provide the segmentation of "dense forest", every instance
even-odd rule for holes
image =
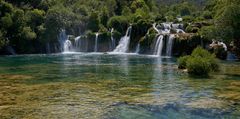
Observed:
[[[229,46],[231,51],[239,55],[240,53],[240,0],[103,0],[105,1],[99,0],[0,0],[0,53],[5,54],[14,50],[17,54],[40,53],[46,53],[48,46],[58,43],[58,35],[63,28],[69,34],[76,36],[83,34],[93,34],[96,32],[106,33],[107,35],[113,27],[115,30],[115,38],[125,34],[127,28],[131,23],[133,26],[134,32],[131,40],[138,42],[143,40],[143,47],[145,42],[143,38],[151,28],[153,23],[170,22],[176,23],[180,22],[184,24],[184,28],[187,33],[192,33],[201,39],[207,40],[211,42],[212,39],[223,40]],[[182,18],[182,21],[178,21],[177,18]]]

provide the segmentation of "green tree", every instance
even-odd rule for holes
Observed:
[[[24,40],[31,40],[36,39],[36,33],[33,31],[32,30],[30,27],[25,27],[22,29],[21,36]]]
[[[7,14],[12,13],[14,9],[12,5],[13,4],[10,4],[2,0],[0,0],[0,17],[5,16],[5,14]]]
[[[6,14],[5,16],[1,18],[1,25],[0,26],[5,29],[7,29],[13,25],[13,21],[11,15],[10,14]]]
[[[219,31],[219,35],[220,35],[226,40],[236,39],[240,39],[240,6],[237,4],[232,4],[226,7],[225,8],[221,15],[217,16],[216,20],[216,24],[217,28]]]
[[[100,19],[97,12],[92,12],[89,17],[88,24],[88,29],[92,30],[94,32],[98,32],[98,31],[100,27]]]
[[[113,28],[122,34],[124,34],[126,29],[129,25],[129,23],[128,19],[124,16],[113,16],[115,17],[111,17],[108,22],[108,26],[109,28]]]
[[[65,6],[59,5],[61,6],[56,6],[50,9],[47,13],[45,23],[45,27],[46,29],[44,34],[45,40],[50,41],[56,41],[57,39],[57,37],[61,29],[67,29],[72,27],[75,20],[78,20],[78,18],[71,10],[64,7]]]
[[[35,28],[43,23],[44,23],[45,17],[45,12],[43,10],[35,9],[34,10],[28,11],[26,14],[28,24],[32,27],[31,28],[35,29]]]
[[[134,0],[131,5],[131,8],[134,13],[135,11],[136,13],[137,9],[142,9],[146,12],[149,12],[150,10],[148,6],[146,4],[144,0]]]

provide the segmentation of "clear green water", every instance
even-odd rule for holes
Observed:
[[[234,63],[226,62],[222,63],[221,73],[212,74],[210,78],[202,79],[191,78],[185,73],[177,69],[175,59],[150,57],[151,56],[125,55],[84,54],[58,54],[54,55],[34,55],[12,56],[0,57],[0,119],[10,118],[39,119],[43,118],[52,119],[78,119],[82,118],[95,119],[240,119],[240,63]]]

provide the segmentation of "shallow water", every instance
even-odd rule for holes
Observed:
[[[44,55],[33,55],[11,56],[0,57],[0,119],[11,118],[29,118],[70,119],[82,118],[97,119],[191,119],[240,119],[240,63],[223,62],[221,68],[221,72],[211,75],[211,77],[203,79],[191,78],[185,73],[178,70],[175,59],[165,57],[161,58],[132,54],[93,54],[70,53],[66,54]]]

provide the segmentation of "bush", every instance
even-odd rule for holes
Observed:
[[[189,74],[191,75],[204,76],[209,76],[207,75],[211,72],[215,72],[219,70],[219,64],[216,58],[215,59],[215,55],[212,54],[200,47],[198,47],[192,52],[193,53],[189,56],[180,57],[178,60],[178,68],[181,69],[187,69]]]
[[[188,70],[188,73],[192,75],[196,75],[199,76],[203,75],[204,76],[208,75],[211,70],[211,66],[209,61],[208,63],[208,60],[205,58],[190,57],[187,61],[187,66],[186,66]]]
[[[203,11],[203,17],[206,19],[212,19],[213,18],[212,15],[213,13],[209,11],[205,11],[204,13]]]
[[[190,25],[186,27],[186,32],[189,33],[197,33],[199,30],[199,28],[194,26],[194,27]]]
[[[187,61],[190,56],[182,56],[184,57],[180,57],[178,60],[178,68],[181,69],[186,69],[187,63]]]

